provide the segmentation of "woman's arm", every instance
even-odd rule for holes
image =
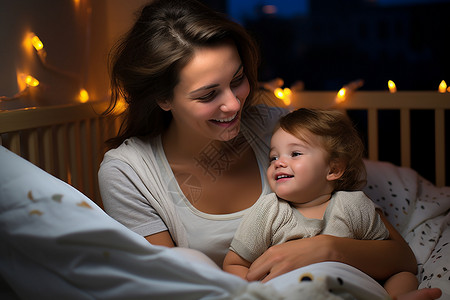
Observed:
[[[382,219],[390,233],[390,240],[359,240],[322,235],[310,238],[295,240],[271,247],[252,264],[247,275],[247,279],[251,281],[264,278],[263,282],[298,268],[315,263],[326,261],[336,261],[352,265],[377,280],[383,280],[400,271],[408,271],[414,273],[418,272],[415,257],[412,251],[402,237],[380,212]]]

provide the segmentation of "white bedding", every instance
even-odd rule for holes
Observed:
[[[381,207],[389,220],[403,236],[414,252],[418,263],[418,277],[420,284],[419,288],[430,287],[440,287],[444,294],[440,299],[450,299],[450,211],[450,187],[436,187],[412,169],[399,167],[389,163],[381,162],[365,161],[368,172],[368,182],[364,191],[375,203]]]
[[[355,284],[357,278],[364,280],[365,275],[350,267],[334,263],[326,263],[297,270],[275,279],[270,284],[248,283],[235,276],[231,275],[176,250],[150,245],[145,239],[129,230],[108,216],[90,200],[73,188],[0,146],[0,287],[3,280],[12,290],[0,294],[2,298],[16,295],[23,299],[212,299],[289,299],[293,294],[299,299],[309,299],[306,290],[325,291],[333,287],[335,294],[326,293],[325,299],[353,299],[348,292],[361,293],[373,299],[382,299],[386,294],[368,277],[365,284]],[[419,261],[421,286],[440,287],[444,293],[443,299],[450,298],[448,265],[450,260],[449,243],[450,239],[449,226],[450,188],[436,188],[425,181],[413,171],[383,163],[367,162],[369,177],[367,192],[387,213],[389,218],[404,235],[412,247]],[[312,275],[314,285],[299,281],[305,274]]]

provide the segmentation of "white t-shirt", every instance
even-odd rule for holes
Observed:
[[[189,247],[200,251],[206,254],[216,263],[221,266],[235,232],[246,210],[230,214],[206,214],[195,209],[183,194],[171,170],[163,149],[160,136],[149,141],[159,168],[159,178],[151,178],[162,182],[167,186],[177,214],[186,232]],[[146,184],[136,173],[134,169],[125,161],[118,159],[110,159],[103,162],[99,171],[99,185],[105,211],[114,218],[135,232],[143,236],[154,234],[168,229],[164,221],[150,204],[149,200],[140,192],[140,188]],[[278,118],[288,112],[284,109],[264,106],[258,106],[249,110],[242,122],[242,130],[251,134],[244,134],[254,151],[259,167],[262,185],[261,197],[271,192],[265,174],[268,163],[268,152],[271,135]]]

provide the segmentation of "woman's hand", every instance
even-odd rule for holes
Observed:
[[[315,263],[327,261],[334,261],[341,262],[356,267],[376,280],[384,280],[396,273],[403,271],[417,273],[417,266],[414,254],[402,237],[380,212],[380,216],[389,231],[391,237],[387,240],[357,240],[349,238],[336,237],[327,235],[321,235],[314,237],[290,241],[283,244],[273,246],[253,262],[246,277],[250,281],[261,280],[265,282],[273,278],[298,268]]]
[[[289,241],[279,245],[272,246],[256,260],[252,264],[247,275],[247,280],[252,281],[261,280],[264,282],[295,269],[306,266],[311,264],[325,261],[338,260],[335,253],[334,241],[338,238],[327,235],[320,235],[315,237]]]

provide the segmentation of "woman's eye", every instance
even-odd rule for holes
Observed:
[[[199,97],[197,97],[197,100],[199,100],[203,102],[207,102],[212,100],[215,96],[215,91],[212,91],[203,96]]]
[[[241,84],[245,77],[245,73],[242,73],[242,74],[232,80],[231,85],[233,87],[237,86]]]

